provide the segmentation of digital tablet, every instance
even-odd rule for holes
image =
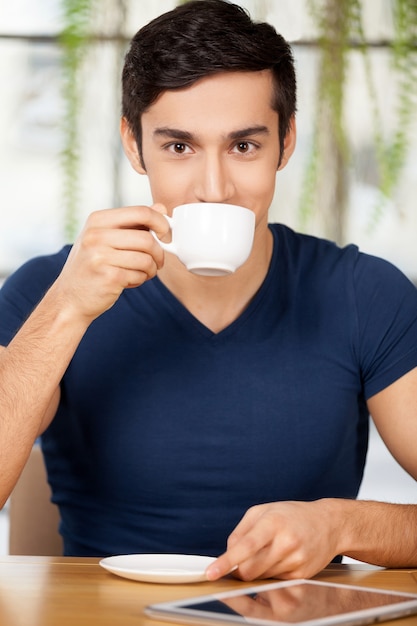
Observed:
[[[229,624],[265,626],[321,626],[370,624],[417,613],[417,595],[413,594],[310,580],[298,579],[299,580],[277,582],[176,601],[154,604],[146,607],[145,612],[150,617],[169,621],[190,623],[194,625],[215,624]]]

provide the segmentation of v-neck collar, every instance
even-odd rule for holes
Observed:
[[[273,236],[273,248],[271,260],[267,273],[261,286],[249,304],[245,309],[238,317],[222,330],[216,333],[206,326],[192,314],[162,282],[157,276],[151,280],[152,286],[169,313],[179,323],[194,331],[196,335],[203,339],[205,338],[214,341],[219,341],[235,333],[255,312],[267,294],[275,273],[274,269],[278,261],[278,234],[276,229],[271,229]]]

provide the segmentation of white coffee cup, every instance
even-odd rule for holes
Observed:
[[[168,221],[172,232],[172,241],[168,243],[163,242],[155,236],[163,249],[176,255],[188,270],[196,274],[208,276],[220,276],[232,273],[248,259],[253,243],[255,224],[255,214],[250,210],[240,206],[218,203],[207,203],[182,204],[173,209],[172,217],[164,216]]]

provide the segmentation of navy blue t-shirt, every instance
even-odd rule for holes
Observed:
[[[59,506],[66,555],[103,555],[140,552],[174,552],[218,555],[225,549],[227,537],[250,505],[279,500],[311,500],[323,497],[356,497],[361,480],[366,456],[368,429],[366,400],[417,365],[417,290],[396,268],[382,260],[360,253],[354,245],[342,249],[327,241],[295,233],[283,225],[273,225],[274,251],[268,275],[256,296],[238,319],[216,335],[192,316],[156,277],[138,288],[125,290],[114,306],[92,323],[81,342],[62,381],[62,398],[56,417],[41,439],[54,499]],[[0,344],[5,345],[61,270],[68,253],[68,247],[56,255],[32,260],[7,281],[0,295]]]

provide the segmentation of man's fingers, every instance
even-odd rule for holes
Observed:
[[[206,569],[206,574],[207,580],[212,581],[218,580],[218,579],[231,573],[237,569],[239,565],[231,565],[226,553],[221,556]]]
[[[209,580],[216,580],[226,575],[240,567],[245,561],[250,560],[263,549],[268,541],[269,534],[266,537],[259,527],[256,530],[252,529],[243,536],[237,533],[232,534],[228,543],[228,550],[216,560],[207,570],[207,576]]]

